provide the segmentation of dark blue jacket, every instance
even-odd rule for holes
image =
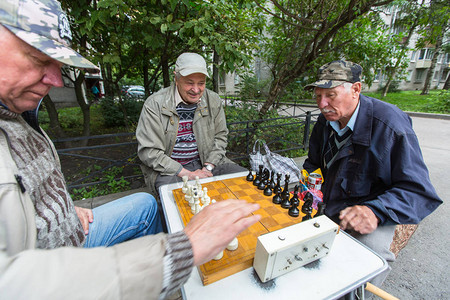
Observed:
[[[368,205],[380,219],[382,224],[416,224],[437,208],[442,202],[431,183],[415,133],[412,128],[410,117],[395,106],[376,99],[360,95],[360,107],[354,128],[354,132],[349,141],[341,150],[329,170],[325,169],[323,163],[323,150],[331,129],[322,113],[313,129],[310,140],[308,157],[303,166],[309,173],[319,167],[323,170],[324,179],[322,190],[326,207],[325,214],[337,222],[339,212],[346,207],[357,205]]]

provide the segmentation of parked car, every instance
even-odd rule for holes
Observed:
[[[142,101],[145,97],[145,88],[142,86],[130,85],[132,86],[126,86],[122,87],[122,95],[125,97],[127,97],[135,99],[142,99]]]

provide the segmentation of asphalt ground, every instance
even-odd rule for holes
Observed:
[[[448,202],[450,198],[450,144],[450,119],[436,119],[421,115],[421,117],[412,116],[413,126],[421,147],[424,159],[429,171],[432,183],[444,203],[422,221],[404,249],[401,250],[395,262],[391,264],[392,270],[381,288],[392,295],[400,299],[450,299],[450,253],[448,249],[450,245],[450,235],[447,230],[450,226],[450,206]]]

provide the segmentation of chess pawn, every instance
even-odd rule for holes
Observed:
[[[237,249],[238,247],[238,239],[235,237],[230,243],[227,247],[228,250],[233,251]]]
[[[182,193],[186,194],[188,190],[188,184],[187,186],[188,176],[183,176],[182,178],[183,180]]]
[[[278,194],[277,192],[273,198],[272,202],[275,204],[280,204],[282,201],[282,199],[280,195],[280,192],[278,192]]]
[[[202,203],[204,205],[208,205],[210,202],[210,198],[207,193],[207,187],[205,187],[203,188]]]
[[[254,177],[252,173],[252,170],[250,170],[249,173],[246,178],[247,181],[252,182],[254,179]]]
[[[291,200],[291,206],[288,211],[288,214],[292,217],[298,217],[299,215],[299,211],[298,207],[299,203],[298,198],[297,199],[293,197]]]
[[[214,260],[220,260],[223,256],[223,251],[222,251],[217,255],[215,255],[217,256],[212,259]]]
[[[283,193],[282,198],[281,207],[287,209],[291,207],[290,197],[290,193],[284,194],[286,193]]]
[[[269,183],[264,190],[264,192],[263,192],[265,196],[271,196],[273,194],[272,189],[271,190]]]
[[[264,190],[266,186],[265,183],[265,181],[262,177],[257,187],[259,190]]]

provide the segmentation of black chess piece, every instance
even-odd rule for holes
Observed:
[[[267,186],[269,182],[270,176],[270,171],[266,168],[265,170],[264,168],[264,172],[263,175],[264,173],[263,180],[265,185]]]
[[[289,191],[288,187],[289,183],[289,178],[290,176],[288,172],[285,176],[285,182],[283,191],[281,195],[282,199],[289,198]]]
[[[283,192],[282,196],[281,196],[282,198],[281,207],[287,209],[291,207],[290,197],[290,193],[288,192],[287,194]]]
[[[326,206],[327,205],[322,202],[318,202],[318,206],[316,214],[313,216],[316,217],[323,215],[326,207]]]
[[[257,187],[260,190],[264,190],[266,185],[265,182],[265,175],[263,172],[261,178],[260,176],[260,181]]]
[[[281,196],[280,195],[281,193],[279,192],[274,194],[276,195],[273,198],[272,202],[275,204],[280,204],[282,200]]]
[[[267,185],[264,190],[264,192],[263,192],[265,196],[271,196],[273,194],[272,190],[269,185]]]
[[[275,171],[272,170],[270,179],[269,184],[270,189],[273,190],[274,190],[276,185],[275,180]]]
[[[298,207],[300,202],[298,196],[298,185],[296,185],[294,189],[294,195],[291,199],[291,206],[289,209],[288,214],[293,217],[297,217],[299,216],[299,212]]]
[[[277,173],[277,183],[274,189],[274,193],[280,193],[282,192],[281,183],[281,178],[282,174],[281,173]]]
[[[260,184],[262,176],[263,176],[263,165],[259,165],[259,171],[257,171],[256,176],[256,177],[253,182],[254,187],[255,186],[258,186]]]
[[[312,213],[312,209],[313,199],[312,194],[308,192],[305,196],[304,199],[304,203],[301,210],[305,215],[302,219],[303,222],[312,218],[311,213]]]
[[[247,181],[252,182],[254,179],[254,177],[251,170],[250,169],[249,173],[246,178]]]

